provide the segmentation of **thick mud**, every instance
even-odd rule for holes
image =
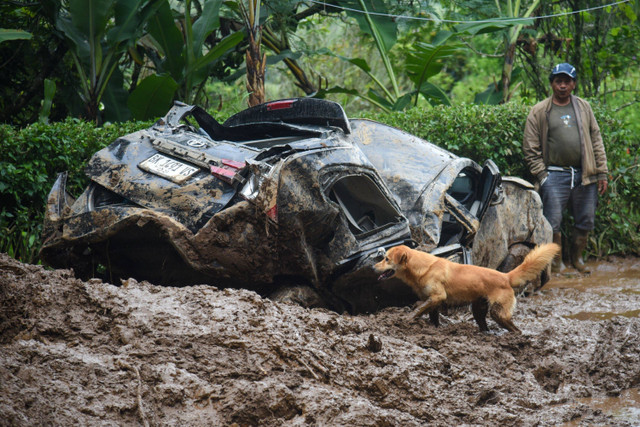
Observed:
[[[119,287],[96,280],[81,282],[68,270],[49,271],[39,266],[25,265],[0,254],[0,425],[347,425],[351,426],[496,425],[638,425],[640,421],[638,394],[640,383],[640,259],[614,260],[591,265],[591,276],[557,276],[535,295],[519,298],[514,320],[524,335],[503,334],[489,319],[490,334],[479,332],[468,310],[458,310],[445,316],[442,327],[434,328],[424,319],[409,323],[410,307],[389,308],[372,315],[353,316],[270,301],[250,291],[200,286],[169,288],[129,279]]]

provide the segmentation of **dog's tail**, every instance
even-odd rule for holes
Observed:
[[[512,287],[516,287],[522,285],[527,281],[536,278],[539,273],[547,266],[560,251],[560,246],[554,243],[549,243],[538,246],[528,253],[524,260],[519,266],[507,273]]]

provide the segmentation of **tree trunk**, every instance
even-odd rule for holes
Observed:
[[[246,53],[247,83],[246,87],[249,94],[248,105],[251,107],[264,103],[266,99],[264,82],[266,62],[266,54],[261,54],[260,42],[255,39],[260,39],[261,28],[258,26],[258,38],[249,30],[249,46]]]
[[[515,59],[515,55],[516,43],[512,43],[508,45],[505,55],[504,63],[502,73],[502,103],[506,103],[511,97],[510,90],[511,77],[513,68],[513,64]]]

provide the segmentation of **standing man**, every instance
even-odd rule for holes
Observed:
[[[543,204],[543,213],[553,228],[553,241],[560,245],[562,241],[561,230],[563,212],[569,204],[575,221],[571,240],[570,257],[571,262],[578,271],[585,272],[582,254],[587,244],[588,233],[594,228],[595,212],[598,200],[598,194],[604,194],[608,186],[607,177],[608,173],[605,150],[599,128],[589,102],[571,94],[576,85],[576,69],[568,63],[560,63],[553,68],[549,78],[553,95],[532,107],[527,119],[524,132],[523,149],[526,162],[530,171],[536,177]],[[557,272],[564,269],[561,255],[553,262],[552,270]]]

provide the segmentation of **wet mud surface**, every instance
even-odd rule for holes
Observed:
[[[375,314],[353,316],[270,301],[251,291],[200,286],[169,288],[129,279],[119,287],[96,280],[81,282],[68,270],[49,271],[39,266],[24,265],[0,253],[0,425],[321,425],[379,426],[466,425],[639,425],[638,390],[640,383],[640,259],[617,259],[591,264],[591,276],[557,275],[535,295],[518,298],[514,321],[524,335],[505,334],[489,319],[490,334],[479,332],[468,309],[448,313],[439,329],[431,326],[426,318],[409,323],[410,307],[388,308]]]

